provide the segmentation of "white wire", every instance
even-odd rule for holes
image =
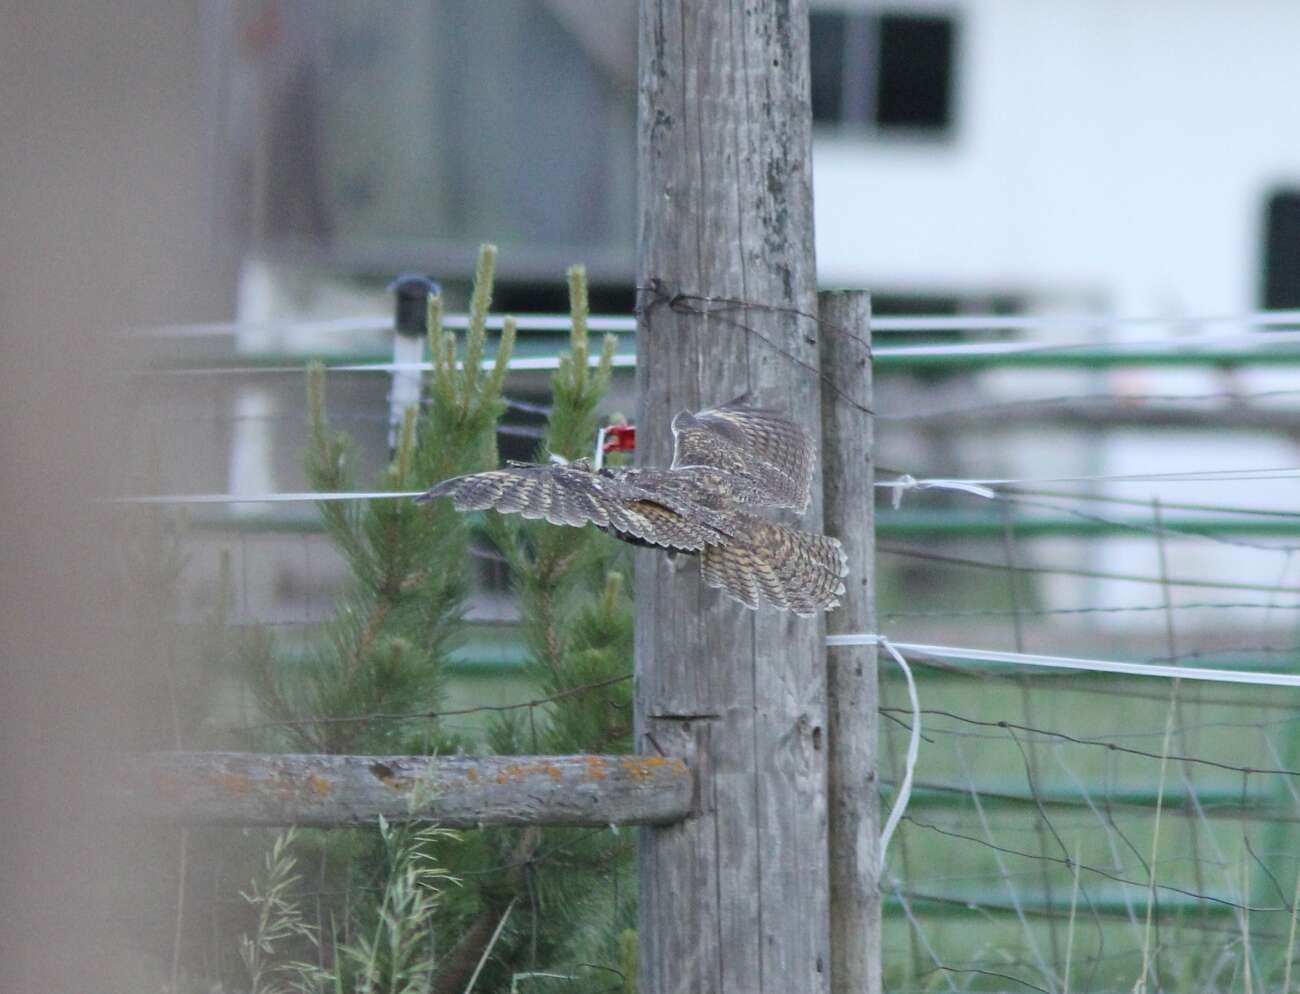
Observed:
[[[1265,310],[1235,314],[1148,316],[1070,315],[1055,316],[953,315],[918,315],[878,317],[871,320],[871,332],[978,331],[1002,331],[1073,328],[1096,329],[1111,327],[1237,325],[1248,327],[1272,327],[1300,324],[1300,310]],[[389,315],[336,319],[272,322],[195,323],[136,329],[133,334],[143,337],[176,338],[267,333],[306,334],[358,333],[392,330],[393,320]],[[515,318],[518,329],[525,331],[565,331],[572,326],[568,315],[522,315]],[[591,331],[635,332],[636,317],[608,315],[588,318]],[[452,330],[468,327],[468,314],[458,313],[444,315],[443,326]],[[495,315],[486,320],[489,329],[500,329],[505,318]]]
[[[366,333],[392,331],[395,323],[390,315],[351,318],[274,322],[201,323],[134,329],[131,334],[140,337],[169,338],[184,338],[227,335],[239,336],[253,334],[261,336],[271,332],[290,335]],[[517,329],[524,331],[569,331],[573,324],[569,315],[522,315],[514,318]],[[593,316],[588,318],[589,331],[634,333],[637,319],[631,316]],[[444,329],[461,330],[468,328],[469,315],[465,313],[445,314],[442,322]],[[489,330],[501,330],[505,316],[489,316],[485,324]]]
[[[912,789],[914,771],[918,761],[921,736],[921,712],[917,690],[911,669],[903,655],[888,640],[881,638],[879,643],[893,658],[905,674],[912,713],[912,724],[906,756],[904,774],[898,793],[891,808],[881,835],[880,846],[880,872],[883,876],[888,845],[908,805]]]
[[[419,363],[367,363],[336,365],[327,367],[330,372],[361,372],[376,371],[387,372],[410,371],[432,371],[434,367],[430,361]],[[512,358],[507,365],[510,370],[553,370],[559,368],[560,356],[530,357]],[[616,367],[629,368],[635,367],[635,355],[614,355],[612,365]],[[483,359],[480,367],[486,371],[495,367],[495,359]],[[594,367],[599,365],[603,358],[598,355],[589,355],[588,365]],[[456,368],[463,368],[463,362],[457,362]]]
[[[1099,343],[1094,342],[1040,343],[1008,342],[974,343],[888,347],[875,349],[872,353],[877,357],[897,356],[910,357],[1055,354],[1079,350],[1099,350],[1111,354],[1122,356],[1125,350],[1141,348],[1159,348],[1175,353],[1194,353],[1205,345],[1261,345],[1294,344],[1300,341],[1300,332],[1288,331],[1248,332],[1224,335],[1150,339]]]
[[[989,487],[996,485],[1023,485],[1077,482],[1198,482],[1300,479],[1300,468],[1283,467],[1279,468],[1249,470],[1191,471],[1182,473],[1081,476],[1075,477],[1004,479],[917,479],[907,476],[892,480],[875,482],[877,487],[893,489],[896,494],[909,490],[944,489],[972,493],[985,499],[997,496]],[[337,492],[324,491],[253,494],[209,493],[205,494],[140,495],[111,498],[109,502],[143,504],[214,504],[349,501],[402,498],[420,496],[424,491],[381,491]]]
[[[1300,323],[1300,310],[1262,310],[1237,314],[1171,316],[1116,316],[1094,315],[1028,316],[971,315],[953,316],[922,315],[872,318],[870,326],[873,332],[1034,330],[1044,328],[1099,328],[1174,325],[1181,326],[1238,324],[1253,327],[1271,327]]]
[[[890,641],[873,632],[826,636],[827,646],[862,645],[894,646],[899,650],[946,659],[997,662],[1029,667],[1076,670],[1139,676],[1261,686],[1275,686],[1300,688],[1300,674],[1231,670],[1216,670],[1208,668],[1043,655]]]
[[[120,503],[156,505],[267,503],[283,503],[368,500],[410,498],[420,496],[426,491],[405,491],[399,492],[379,491],[375,492],[293,492],[249,495],[216,493],[183,495],[150,495],[121,497],[108,499],[110,503]]]
[[[899,494],[913,490],[938,489],[967,492],[990,500],[997,496],[989,487],[1085,482],[1218,482],[1265,480],[1283,480],[1300,478],[1300,467],[1274,467],[1258,469],[1186,471],[1148,474],[1127,474],[1024,478],[970,478],[964,479],[924,478],[918,479],[906,474],[895,479],[875,482],[876,487],[894,490],[896,507]]]
[[[304,373],[308,367],[305,362],[301,365],[185,367],[145,369],[141,371],[152,375],[227,375]],[[331,365],[326,366],[327,372],[366,373],[428,372],[434,369],[432,362],[408,363],[375,362]],[[510,371],[554,370],[559,368],[560,358],[554,356],[512,358],[507,367]],[[611,365],[616,368],[634,368],[636,363],[634,355],[614,355]],[[495,358],[483,359],[479,367],[487,371],[495,367]],[[588,366],[595,367],[601,363],[601,356],[591,355],[588,361]],[[464,363],[458,361],[455,368],[462,369]]]

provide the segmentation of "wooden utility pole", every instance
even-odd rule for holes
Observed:
[[[819,435],[820,411],[810,155],[807,0],[641,0],[640,23],[638,429],[638,459],[666,466],[671,456],[670,420],[677,412],[748,396],[751,403],[780,410]],[[822,622],[773,611],[751,612],[701,584],[693,557],[639,556],[637,579],[637,751],[684,758],[697,777],[696,811],[686,823],[642,830],[640,879],[641,985],[646,994],[827,992],[829,988],[825,676]],[[820,482],[816,480],[813,505],[798,524],[814,531],[821,527]]]
[[[828,764],[832,994],[879,994],[881,989],[879,864],[879,797],[877,775],[877,647],[853,646],[827,649],[829,715]],[[827,634],[876,632],[874,598],[874,478],[869,296],[865,292],[841,291],[819,293],[821,364],[827,379],[822,401],[825,526],[827,533],[840,537],[852,569],[840,607],[827,616]]]

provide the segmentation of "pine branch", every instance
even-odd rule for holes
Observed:
[[[316,490],[331,492],[351,490],[352,481],[349,465],[351,443],[345,433],[332,431],[329,423],[326,400],[326,369],[321,362],[313,362],[307,368],[307,398],[310,433],[305,465],[307,479]],[[361,575],[373,573],[373,565],[361,536],[355,508],[349,501],[326,501],[317,504],[328,532],[348,560],[353,571]]]
[[[570,345],[574,367],[575,388],[579,393],[585,389],[587,377],[589,304],[587,276],[585,266],[575,265],[570,267],[567,273],[570,298],[571,328]]]
[[[464,368],[464,392],[462,398],[463,409],[468,417],[472,405],[476,402],[487,330],[486,324],[490,306],[497,250],[494,245],[486,244],[481,247],[475,275],[475,281],[469,309]]]
[[[459,632],[469,585],[469,526],[444,502],[371,501],[355,506],[339,502],[321,506],[330,534],[349,562],[354,582],[307,659],[279,659],[268,644],[248,676],[263,710],[278,720],[323,716],[437,710],[446,655]],[[550,900],[535,950],[540,962],[567,957],[575,928],[600,939],[603,960],[619,964],[612,937],[629,927],[630,919],[586,898],[594,875],[607,874],[628,860],[627,837],[581,837],[548,828],[513,840],[499,829],[440,845],[442,856],[463,863],[469,886],[451,895],[438,921],[457,921],[460,940],[441,960],[432,989],[460,994],[512,901]],[[630,670],[632,609],[624,585],[626,551],[593,529],[575,530],[488,514],[485,531],[505,556],[518,593],[537,683],[548,695]],[[429,352],[432,358],[425,413],[405,411],[394,457],[380,480],[384,490],[417,489],[454,475],[497,466],[496,428],[505,406],[502,396],[518,326],[506,318],[493,361],[484,369],[496,249],[485,245],[479,256],[464,342],[443,327],[441,299],[428,301]],[[595,440],[598,408],[611,383],[615,338],[605,336],[596,365],[591,364],[586,273],[579,265],[568,272],[572,327],[569,346],[552,378],[552,413],[540,453],[575,459],[589,455]],[[621,751],[629,748],[630,687],[619,681],[597,691],[564,697],[513,722],[496,723],[496,743],[506,752],[525,742],[552,753]],[[314,751],[391,753],[410,740],[431,749],[425,724],[380,722],[288,725]],[[350,441],[328,425],[324,369],[313,369],[308,377],[309,437],[308,475],[321,490],[352,486]],[[513,921],[500,935],[479,986],[487,990],[526,954]],[[369,905],[346,942],[366,956],[378,949],[375,917],[389,912]],[[383,850],[372,848],[358,872],[389,873],[376,863]],[[539,849],[553,850],[555,859],[533,860]],[[500,872],[482,873],[482,866],[503,864]]]
[[[487,886],[480,885],[479,891],[486,899],[483,906],[452,949],[441,961],[431,989],[434,994],[461,994],[511,904],[525,895],[528,884],[527,868],[536,854],[541,843],[542,833],[538,828],[529,828],[522,831],[507,863],[509,867],[501,877]]]
[[[591,528],[579,530],[489,515],[487,532],[509,565],[520,603],[525,637],[531,653],[530,675],[548,695],[630,671],[632,651],[632,613],[619,566],[627,555],[614,541]],[[539,863],[533,876],[534,898],[547,906],[546,924],[537,938],[537,962],[569,961],[570,938],[579,931],[603,937],[591,943],[611,965],[620,961],[613,937],[633,924],[631,918],[610,917],[587,897],[600,878],[631,858],[631,850],[616,839],[603,836],[577,844],[572,858],[553,856]],[[538,460],[545,461],[553,454],[572,460],[590,455],[595,439],[598,407],[610,386],[615,339],[606,335],[594,373],[589,364],[586,274],[580,266],[568,270],[572,324],[569,352],[562,356],[552,379],[551,413]],[[562,698],[535,714],[501,717],[494,725],[495,746],[512,752],[521,747],[557,754],[630,749],[630,689],[621,681],[600,691]],[[575,842],[563,832],[546,831],[546,851]]]
[[[469,586],[469,531],[463,519],[448,507],[379,500],[364,503],[322,502],[320,508],[329,534],[352,568],[353,584],[306,665],[282,666],[269,647],[245,671],[264,711],[277,720],[409,707],[413,702],[437,709],[442,667],[460,623]],[[495,462],[496,423],[505,406],[500,393],[513,344],[513,322],[506,328],[491,375],[481,376],[496,249],[484,245],[479,257],[464,359],[457,363],[457,339],[443,330],[441,299],[429,300],[429,336],[433,362],[427,418],[415,407],[405,412],[394,457],[378,484],[384,490],[407,490]],[[351,441],[328,425],[325,370],[317,364],[309,370],[307,395],[310,435],[305,465],[312,484],[323,491],[351,488]],[[364,725],[322,731],[314,747],[332,751],[399,742],[406,733],[400,725]]]

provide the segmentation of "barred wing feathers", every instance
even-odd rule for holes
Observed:
[[[597,475],[583,468],[561,465],[512,467],[445,480],[417,499],[423,501],[447,496],[458,511],[495,510],[502,513],[517,513],[526,518],[545,520],[554,525],[579,527],[589,523],[663,547],[685,551],[701,551],[708,542],[726,540],[724,533],[702,521],[694,520],[652,500],[651,496],[622,481]]]
[[[716,469],[742,478],[750,485],[736,490],[735,499],[769,506],[794,508],[802,513],[808,506],[815,463],[815,449],[811,438],[800,426],[770,411],[747,407],[737,401],[695,413],[681,411],[672,422],[675,444],[672,468],[702,467]]]
[[[617,468],[594,471],[584,463],[557,465],[518,465],[443,481],[418,499],[449,498],[459,511],[494,510],[566,526],[593,524],[629,542],[700,554],[703,580],[754,610],[762,602],[806,617],[837,606],[849,565],[838,540],[794,529],[741,510],[746,504],[807,510],[816,458],[811,437],[796,424],[772,412],[751,408],[738,401],[696,413],[680,412],[673,421],[674,459],[670,470]]]
[[[756,609],[760,600],[805,617],[835,607],[845,590],[843,579],[848,575],[848,563],[838,539],[797,530],[750,515],[745,515],[744,538],[706,546],[701,558],[701,574],[706,583],[722,590],[751,609]]]

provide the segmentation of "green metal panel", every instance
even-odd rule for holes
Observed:
[[[877,518],[877,535],[883,538],[986,539],[1002,540],[1004,526],[1000,516],[976,512],[924,511],[893,511],[882,509]],[[1014,518],[1011,527],[1016,538],[1133,536],[1152,533],[1151,516],[1129,516],[1102,521],[1071,516],[1044,516]],[[1173,539],[1181,532],[1193,537],[1222,535],[1227,536],[1300,536],[1300,515],[1299,511],[1295,517],[1166,517],[1163,526]],[[305,503],[299,508],[265,515],[229,516],[223,514],[192,513],[190,526],[206,530],[228,530],[241,533],[276,532],[293,534],[320,532],[324,530],[313,507]]]
[[[878,373],[901,372],[963,373],[990,369],[1039,368],[1088,370],[1127,367],[1229,368],[1251,365],[1300,365],[1300,348],[1277,346],[1266,350],[1207,349],[1185,350],[1153,348],[1129,349],[1102,347],[1043,348],[1014,352],[905,353],[877,349],[873,366]],[[243,353],[235,357],[187,358],[172,364],[190,367],[304,367],[309,361],[318,360],[328,366],[381,364],[393,361],[391,353],[365,352],[334,353],[270,352]],[[554,357],[563,347],[555,332],[521,334],[513,354],[519,358]],[[631,335],[620,335],[616,355],[634,358],[634,341]]]
[[[1255,790],[1243,800],[1241,790],[1201,788],[1194,795],[1209,817],[1242,818],[1283,822],[1284,827],[1300,820],[1294,807],[1262,790]],[[987,810],[1032,807],[1038,802],[1050,807],[1087,808],[1087,803],[1077,792],[1048,785],[1039,788],[1037,799],[1019,784],[1010,783],[1000,786],[981,783],[977,789],[980,805]],[[1146,811],[1154,810],[1159,795],[1167,816],[1190,815],[1187,806],[1192,798],[1184,785],[1169,783],[1161,796],[1154,788],[1113,788],[1106,792],[1106,802],[1113,808],[1131,808]],[[968,787],[956,785],[923,785],[914,785],[909,801],[909,809],[966,809],[972,807],[972,796]],[[881,797],[889,804],[895,793],[895,785],[882,782]]]
[[[893,511],[881,510],[877,519],[877,534],[882,537],[951,539],[982,538],[1001,540],[1007,526],[998,514],[952,511]],[[1150,515],[1101,520],[1067,515],[1016,516],[1009,525],[1016,538],[1073,536],[1086,538],[1117,535],[1152,534],[1153,525]],[[1224,535],[1259,536],[1300,536],[1300,512],[1293,517],[1187,517],[1165,516],[1162,527],[1170,538],[1177,538],[1180,532],[1193,537]]]

